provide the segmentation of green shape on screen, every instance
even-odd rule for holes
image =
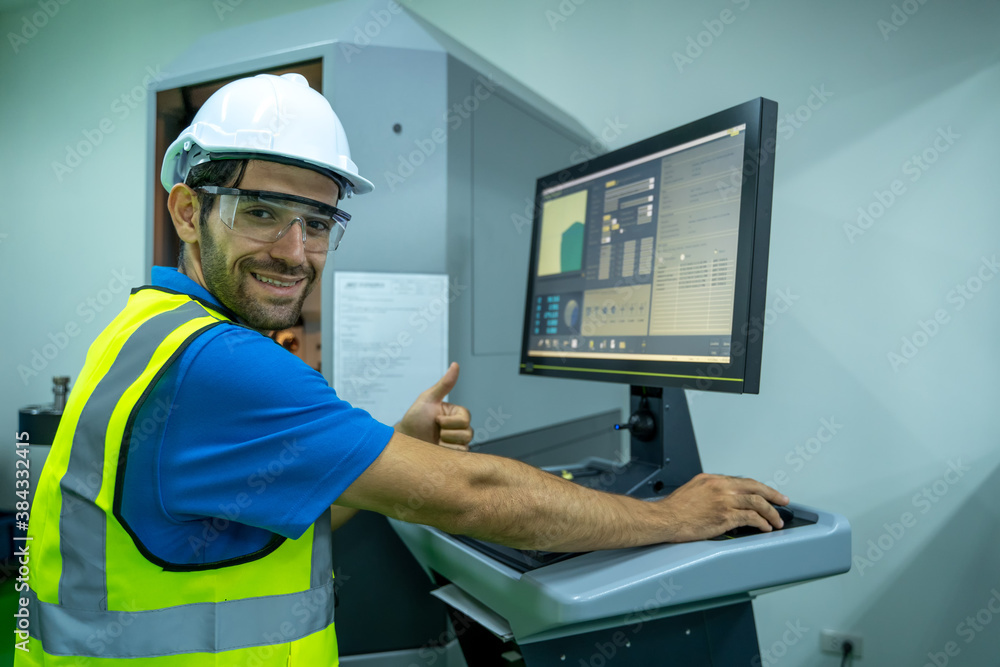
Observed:
[[[562,233],[560,252],[560,266],[561,272],[580,271],[582,268],[582,260],[584,240],[584,224],[580,222],[575,222]]]

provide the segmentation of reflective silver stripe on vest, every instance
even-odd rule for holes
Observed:
[[[60,548],[62,555],[62,571],[59,583],[59,600],[61,604],[76,608],[107,610],[106,545],[106,513],[94,503],[101,489],[104,469],[104,448],[112,413],[122,396],[148,366],[156,350],[169,334],[191,320],[207,316],[207,311],[195,302],[189,302],[170,311],[151,318],[140,325],[126,341],[105,376],[101,378],[82,410],[72,444],[67,470],[60,482],[62,501],[60,513]]]
[[[48,655],[117,658],[141,658],[201,652],[217,652],[259,646],[269,646],[292,642],[328,627],[333,618],[333,582],[331,578],[324,586],[297,593],[213,603],[199,603],[149,611],[87,611],[39,601],[32,590],[28,589],[31,637],[44,636],[43,647]]]
[[[329,583],[332,576],[332,547],[331,510],[327,509],[315,523],[314,530],[311,563],[310,588],[317,588]]]

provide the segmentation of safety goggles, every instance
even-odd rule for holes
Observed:
[[[224,224],[240,236],[263,242],[274,242],[282,238],[295,224],[299,223],[304,249],[308,252],[325,252],[337,250],[351,216],[336,207],[306,198],[282,193],[211,186],[196,187],[197,191],[219,197],[219,214]]]

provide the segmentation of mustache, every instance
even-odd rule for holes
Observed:
[[[316,273],[302,266],[292,267],[286,263],[278,260],[268,262],[256,262],[248,263],[244,265],[245,269],[250,272],[261,273],[275,273],[287,277],[313,279]]]

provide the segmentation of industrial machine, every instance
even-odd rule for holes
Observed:
[[[623,462],[591,457],[546,469],[590,487],[652,501],[664,497],[702,471],[685,393],[685,389],[746,393],[759,392],[774,162],[777,104],[760,98],[538,179],[520,361],[521,374],[631,384],[631,417],[618,427],[631,431],[631,457]],[[840,516],[797,504],[786,515],[784,528],[770,533],[744,527],[707,541],[577,554],[528,552],[446,534],[432,528],[392,520],[392,526],[440,587],[434,594],[450,605],[467,661],[476,665],[502,665],[519,658],[525,665],[711,665],[760,664],[751,599],[764,591],[849,571],[851,562],[850,525]]]
[[[53,377],[53,400],[52,404],[30,405],[19,409],[17,433],[14,446],[3,449],[0,458],[0,467],[4,472],[4,480],[0,487],[3,494],[0,500],[0,560],[5,560],[15,552],[14,537],[23,538],[26,534],[26,524],[21,521],[28,514],[24,510],[31,507],[42,469],[51,448],[68,396],[70,378],[65,376]]]

